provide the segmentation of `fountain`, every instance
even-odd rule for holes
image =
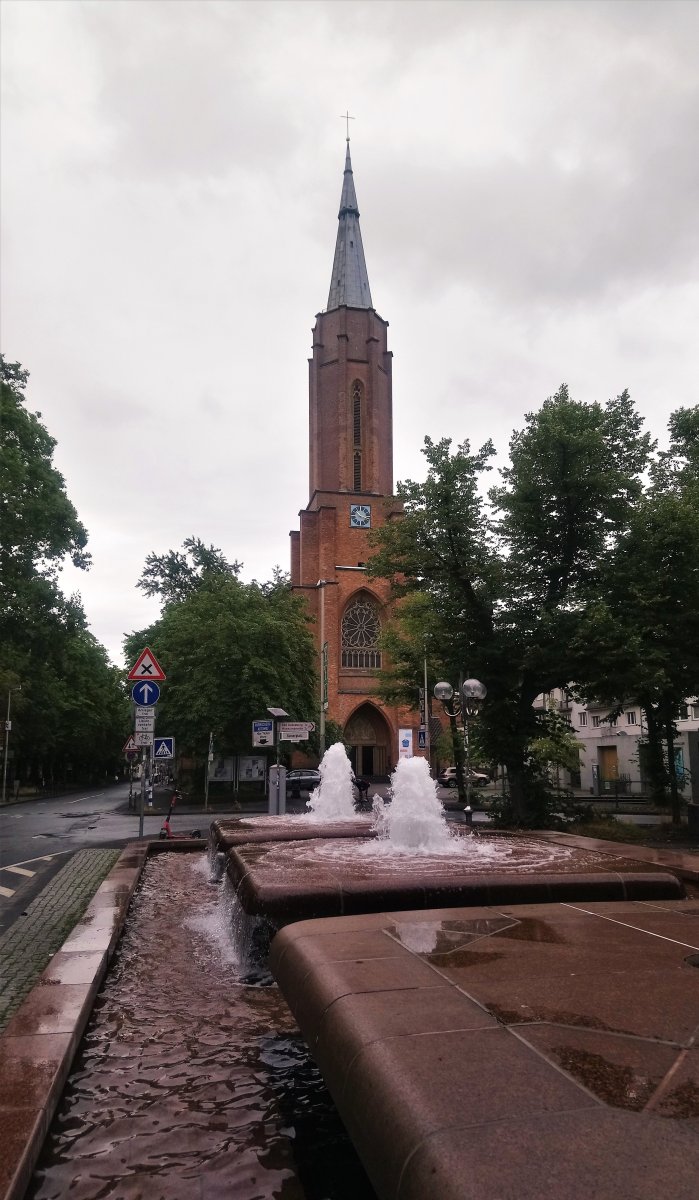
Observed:
[[[454,841],[446,822],[443,806],[437,795],[437,786],[430,774],[428,761],[423,758],[412,758],[399,761],[392,778],[392,802],[387,806],[377,806],[375,826],[380,838],[387,840],[393,850],[421,854],[437,853],[453,849]]]
[[[678,895],[678,881],[661,872],[638,874],[637,865],[592,849],[584,851],[531,835],[493,833],[474,837],[468,827],[449,828],[425,759],[414,758],[401,761],[393,774],[391,804],[376,804],[374,826],[362,822],[359,833],[376,835],[357,839],[358,820],[349,816],[350,766],[342,746],[332,746],[322,762],[322,784],[309,803],[309,814],[288,818],[283,834],[272,832],[274,818],[262,818],[265,827],[254,840],[241,832],[233,843],[229,837],[226,870],[246,914],[264,919],[271,931],[300,919],[382,911],[568,900],[622,900]]]
[[[291,818],[304,833],[287,843],[249,839],[227,850],[225,880],[211,880],[205,855],[197,863],[161,843],[136,848],[142,864],[151,849],[121,949],[82,1044],[81,1056],[29,1192],[33,1200],[156,1193],[171,1196],[234,1194],[242,1200],[278,1196],[373,1198],[374,1192],[339,1127],[325,1145],[321,1172],[336,1169],[337,1192],[319,1175],[316,1188],[307,1184],[308,1161],[317,1161],[318,1130],[331,1110],[318,1074],[302,1051],[293,1013],[379,1196],[484,1196],[499,1196],[503,1122],[522,1124],[506,1174],[508,1186],[528,1171],[526,1195],[540,1195],[543,1166],[528,1152],[534,1138],[550,1138],[572,1196],[589,1125],[598,1145],[612,1148],[602,1167],[610,1171],[632,1135],[636,1156],[650,1143],[653,1158],[671,1138],[665,1170],[681,1162],[688,1186],[672,1194],[690,1197],[699,1161],[682,1129],[668,1135],[666,1116],[692,1115],[691,1078],[680,1080],[661,1116],[619,1122],[606,1094],[594,1103],[589,1090],[617,1082],[613,1072],[588,1069],[607,1053],[619,1053],[623,1081],[629,1029],[632,1057],[645,1038],[648,1058],[637,1071],[641,1084],[656,1098],[656,1079],[685,1068],[684,1016],[696,1023],[688,944],[687,903],[677,878],[616,855],[528,836],[468,836],[448,828],[425,763],[409,759],[394,772],[392,804],[378,808],[374,838],[318,837],[348,824],[344,813],[337,819]],[[42,1125],[54,1106],[40,1099],[48,1079],[47,1040],[58,1063],[51,1094],[57,1095],[81,1032],[68,1039],[79,977],[87,997],[90,977],[116,939],[116,905],[125,913],[129,890],[126,853],[88,916],[47,970],[41,994],[13,1022],[9,1084],[38,1130],[26,1058],[33,1052]],[[268,974],[253,976],[235,951],[217,949],[224,911],[224,940],[239,906],[259,922],[241,927],[249,948],[263,953],[263,928],[274,935],[269,967],[290,1007],[288,1012]],[[682,904],[621,905],[614,916],[550,901],[666,898]],[[620,991],[633,932],[638,976]],[[634,1194],[648,1200],[658,1192],[634,1181]],[[669,1009],[680,1025],[669,1030],[663,1022]],[[303,1151],[304,1114],[312,1147]],[[293,924],[308,915],[332,918]]]
[[[352,778],[352,768],[343,743],[336,743],[327,748],[319,767],[321,779],[319,786],[312,793],[307,803],[308,813],[304,815],[306,819],[318,822],[346,821],[355,819],[354,796]]]
[[[372,835],[371,820],[355,813],[351,764],[342,743],[335,743],[327,749],[320,764],[321,782],[307,802],[307,811],[301,814],[265,815],[213,822],[211,829],[214,846],[219,850],[228,851],[235,847],[250,843],[298,841],[324,837],[343,838],[367,837]]]

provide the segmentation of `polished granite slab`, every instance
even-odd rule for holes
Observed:
[[[699,1162],[699,901],[659,900],[651,902],[572,903],[379,913],[300,922],[282,929],[273,940],[270,963],[381,1200],[530,1200],[550,1197],[651,1200],[660,1194],[683,1200],[696,1196]]]

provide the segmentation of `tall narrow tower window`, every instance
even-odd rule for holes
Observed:
[[[352,385],[351,395],[352,403],[353,438],[354,451],[353,466],[353,488],[355,492],[361,491],[362,485],[361,445],[362,439],[362,385],[359,380],[355,380]]]
[[[361,447],[361,429],[362,389],[360,381],[355,381],[352,386],[353,424],[353,439],[355,447]]]

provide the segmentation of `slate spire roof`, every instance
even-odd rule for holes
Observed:
[[[359,222],[359,213],[354,183],[348,138],[339,215],[339,224],[327,308],[331,310],[344,305],[357,308],[369,309],[373,308]]]

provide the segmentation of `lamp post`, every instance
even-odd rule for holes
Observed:
[[[470,749],[469,722],[477,717],[487,693],[486,687],[477,679],[469,678],[461,685],[460,692],[456,692],[449,682],[439,682],[434,689],[434,695],[440,701],[447,716],[454,721],[461,716],[463,726],[466,779],[466,821],[470,824],[472,820],[472,812],[470,802]],[[451,710],[448,704],[453,701]]]
[[[6,787],[9,735],[11,728],[11,721],[10,717],[11,711],[11,697],[13,693],[22,690],[22,685],[20,684],[8,689],[7,708],[7,713],[5,725],[4,753],[3,766],[2,801],[4,805],[6,798]]]
[[[423,635],[423,669],[424,667],[423,680],[424,712],[425,736],[425,747],[427,762],[431,767],[431,746],[430,717],[428,701],[428,679],[427,656],[427,642],[428,634]]]
[[[272,800],[272,789],[269,787],[269,812],[279,815],[285,810],[286,795],[282,796],[281,789],[279,721],[290,715],[281,707],[268,707],[267,712],[272,716],[274,721],[273,732],[276,749],[276,777],[275,781],[276,791],[276,801]]]

